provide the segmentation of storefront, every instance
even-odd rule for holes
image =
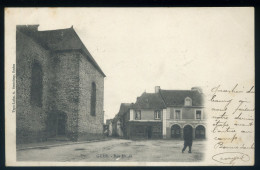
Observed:
[[[128,122],[127,137],[130,139],[161,139],[162,137],[162,122]]]

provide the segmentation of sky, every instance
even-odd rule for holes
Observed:
[[[250,57],[254,56],[254,22],[253,17],[249,18],[248,16],[253,16],[253,10],[249,8],[132,8],[56,8],[28,9],[19,9],[19,15],[15,15],[15,24],[40,24],[39,30],[47,30],[68,28],[72,26],[103,71],[106,75],[104,87],[104,103],[105,119],[113,118],[118,112],[121,103],[131,103],[136,101],[136,97],[140,96],[144,92],[154,92],[154,87],[159,86],[163,89],[179,89],[188,90],[195,86],[200,86],[206,89],[214,86],[220,83],[229,84],[233,84],[233,82],[251,81],[254,70],[254,61]]]

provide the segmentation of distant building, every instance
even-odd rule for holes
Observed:
[[[104,79],[105,75],[78,36],[73,27],[65,29],[42,31],[38,31],[38,25],[22,25],[17,27],[16,42],[17,95],[16,134],[17,143],[35,142],[44,141],[50,138],[64,137],[70,140],[85,140],[102,137],[103,131],[103,125],[104,115],[103,111],[104,89]]]
[[[140,97],[139,96],[134,104],[129,104],[126,110],[120,114],[118,113],[114,119],[116,121],[120,120],[124,137],[132,139],[158,139],[162,138],[169,139],[182,139],[184,135],[191,135],[195,139],[201,139],[206,138],[206,114],[204,108],[204,96],[200,88],[192,88],[192,90],[162,90],[158,85],[155,89],[155,93],[143,93]]]
[[[126,126],[127,128],[126,122],[127,124],[127,113],[128,113],[131,106],[131,104],[129,103],[122,103],[120,106],[120,108],[118,114],[116,114],[115,118],[113,120],[113,130],[112,135],[118,137],[126,137],[127,131],[125,130],[127,130]]]
[[[106,122],[107,130],[106,134],[107,132],[107,136],[112,136],[112,123],[113,119],[107,119]]]

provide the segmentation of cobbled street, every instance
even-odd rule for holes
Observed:
[[[142,140],[136,141],[120,139],[112,139],[110,140],[77,144],[49,147],[42,147],[33,149],[17,150],[17,161],[42,161],[69,162],[107,162],[111,161],[130,162],[197,162],[203,160],[203,152],[206,149],[203,149],[205,141],[193,141],[192,153],[188,153],[188,147],[184,153],[180,152],[183,146],[183,141],[169,140]]]

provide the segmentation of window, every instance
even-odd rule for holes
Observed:
[[[157,120],[161,119],[161,111],[160,110],[156,110],[154,113],[154,119],[158,119]]]
[[[42,99],[43,84],[43,79],[42,68],[41,66],[38,62],[34,62],[32,66],[32,70],[31,85],[31,104],[38,106],[38,107],[42,107]]]
[[[197,120],[201,120],[201,114],[202,116],[201,110],[196,110],[196,118]]]
[[[201,125],[200,125],[196,127],[195,132],[195,138],[198,139],[205,139],[205,127]]]
[[[136,110],[135,113],[135,120],[141,120],[141,111],[140,110]]]
[[[96,114],[96,85],[93,81],[91,91],[91,113],[89,113],[93,116],[97,115]]]
[[[192,101],[191,98],[187,97],[186,99],[185,97],[185,106],[191,106],[192,105]]]
[[[180,120],[181,118],[181,110],[175,110],[175,118],[176,120]]]

